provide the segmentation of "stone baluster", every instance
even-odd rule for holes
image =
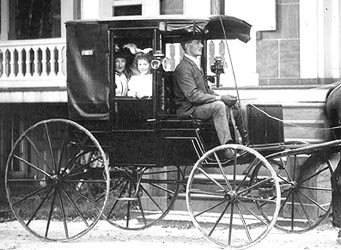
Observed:
[[[42,77],[46,77],[48,76],[47,67],[47,46],[40,46],[41,53],[42,55],[41,59],[41,63],[40,76]]]
[[[64,76],[63,71],[63,47],[65,46],[61,46],[59,45],[57,46],[56,46],[58,53],[58,69],[57,76],[60,77]]]
[[[9,49],[6,49],[4,52],[4,78],[8,78],[9,77],[10,69],[10,53]]]
[[[10,79],[14,79],[16,77],[15,66],[15,48],[10,48],[9,50],[10,54],[9,61],[10,59],[9,64],[9,73],[8,78]]]
[[[1,58],[0,63],[0,80],[5,74],[5,69],[4,64],[5,58],[5,54],[2,49],[1,51],[0,49],[0,60]]]
[[[33,65],[33,77],[35,78],[39,78],[39,51],[39,47],[35,46],[33,47],[32,48],[34,52]]]
[[[22,78],[24,77],[23,70],[24,65],[23,64],[23,53],[24,49],[20,47],[18,49],[17,47],[18,55],[18,67],[17,78]]]
[[[54,77],[57,75],[56,68],[56,59],[55,55],[56,51],[56,47],[54,46],[49,46],[50,52],[50,72],[49,76]]]
[[[30,48],[25,47],[24,49],[26,54],[25,67],[25,78],[28,78],[32,76],[31,70],[30,55]]]

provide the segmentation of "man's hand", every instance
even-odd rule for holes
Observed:
[[[229,95],[221,95],[220,97],[221,101],[222,101],[229,107],[230,107],[234,106],[237,102],[237,97]]]

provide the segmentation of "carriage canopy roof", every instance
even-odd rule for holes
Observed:
[[[250,39],[250,30],[252,26],[248,23],[235,17],[222,15],[217,15],[215,16],[211,16],[204,18],[195,18],[179,16],[161,16],[145,18],[147,17],[117,17],[105,20],[91,20],[71,21],[66,23],[67,25],[74,24],[100,23],[105,24],[112,28],[156,28],[170,36],[178,37],[194,35],[195,36],[199,36],[206,40],[211,39],[238,39],[244,42],[248,42]]]

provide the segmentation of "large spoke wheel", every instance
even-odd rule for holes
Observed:
[[[317,152],[313,153],[301,152],[303,153],[289,151],[277,153],[266,157],[277,173],[280,182],[281,192],[281,205],[279,215],[275,226],[279,229],[289,232],[303,233],[317,227],[321,222],[327,218],[331,210],[332,191],[331,182],[331,178],[333,171],[331,162],[327,159],[325,155]],[[264,214],[265,218],[268,218],[267,211],[271,204],[261,204],[260,207]],[[255,173],[256,177],[259,173]]]
[[[179,191],[179,182],[182,178],[180,169],[176,166],[158,167],[152,167],[133,166],[129,167],[111,167],[111,178],[112,180],[108,205],[105,211],[105,215],[109,223],[120,228],[130,230],[137,230],[146,228],[160,221],[170,210],[176,198]]]
[[[275,224],[279,209],[280,201],[280,194],[279,183],[275,172],[265,158],[256,151],[244,146],[228,144],[214,148],[203,155],[197,162],[191,172],[187,184],[187,190],[186,195],[187,207],[194,225],[199,229],[208,240],[222,247],[226,247],[242,249],[254,245],[266,236]],[[259,203],[264,204],[272,204],[272,209],[268,211],[271,215],[268,220],[263,217],[258,205]],[[225,155],[226,149],[233,150],[233,157],[227,160]],[[262,174],[255,178],[251,178],[252,172],[257,168]]]
[[[36,236],[47,240],[62,241],[72,240],[80,237],[93,228],[102,215],[109,193],[110,182],[107,159],[100,145],[88,130],[74,122],[62,119],[40,121],[25,131],[14,144],[6,165],[5,182],[7,195],[10,206],[17,220],[30,232]],[[86,187],[92,184],[102,185],[101,202],[94,200],[93,195]]]

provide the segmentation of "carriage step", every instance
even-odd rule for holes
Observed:
[[[120,198],[116,198],[116,200],[123,201],[138,201],[138,198],[136,197],[122,197]]]

